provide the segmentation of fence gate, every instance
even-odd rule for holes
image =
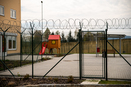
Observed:
[[[105,62],[104,62],[105,60],[104,55],[105,57],[104,53],[106,40],[105,39],[105,31],[82,31],[82,77],[95,78],[104,78],[105,76]]]

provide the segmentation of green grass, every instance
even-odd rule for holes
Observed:
[[[102,80],[98,83],[101,84],[131,84],[131,81],[106,81]]]

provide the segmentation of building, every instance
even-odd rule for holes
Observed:
[[[5,55],[15,54],[20,53],[20,33],[18,33],[18,31],[21,32],[21,27],[20,29],[21,23],[21,0],[0,0],[0,56],[2,56],[2,51],[4,54],[4,31],[5,33],[5,44],[6,42],[5,46],[6,44],[5,48],[6,47],[5,51]]]

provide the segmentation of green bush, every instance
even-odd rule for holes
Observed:
[[[17,76],[19,77],[22,76],[18,73],[20,72],[17,72]]]
[[[5,61],[9,61],[7,58]]]
[[[29,79],[29,74],[26,74],[23,79],[25,80]]]
[[[73,76],[69,76],[67,80],[68,83],[72,83],[74,79]]]
[[[54,78],[54,82],[58,82],[58,78]]]

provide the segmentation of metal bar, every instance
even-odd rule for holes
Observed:
[[[20,66],[22,66],[22,34],[20,33],[21,44],[20,49]]]
[[[4,64],[5,62],[5,53],[6,47],[5,36],[5,31],[3,32],[4,34]],[[5,67],[4,65],[4,69],[5,71]]]
[[[15,79],[15,77],[14,75],[10,70],[2,60],[0,60],[3,64],[8,70],[12,75]]]
[[[78,42],[73,48],[60,59],[49,71],[42,77],[44,78],[52,69],[62,61],[65,57],[67,55],[80,43]]]
[[[0,28],[4,33],[4,31],[0,26]]]
[[[33,27],[31,26],[31,22],[30,24],[32,31],[32,79],[34,75],[34,66],[33,63],[34,65],[33,54]]]
[[[108,42],[107,37],[108,25],[107,21],[106,24],[106,50],[105,54],[106,62],[105,60],[106,66],[106,82],[108,79],[108,67],[107,64],[108,66],[107,62],[108,64],[107,59],[107,40]]]
[[[1,31],[0,34],[1,32],[1,47],[2,47],[2,41],[3,43],[2,39],[3,35]],[[2,61],[3,59],[3,52],[2,48],[1,49],[2,57]],[[1,29],[1,28],[0,27],[0,29]],[[4,66],[4,65],[3,64],[3,66]]]
[[[119,38],[119,51],[121,55],[121,38]]]
[[[81,28],[79,31],[79,79],[83,78],[82,77],[82,73],[81,64],[81,57],[82,59],[81,52],[81,40],[82,42],[81,37],[81,33],[80,35],[81,32]]]
[[[97,39],[97,35],[96,38],[96,58],[97,56],[97,44],[98,46],[97,42],[98,44]]]
[[[104,77],[105,79],[105,53],[102,53],[103,61],[104,62],[103,65],[104,73],[103,71]],[[104,50],[105,48],[105,42],[106,44],[105,39],[105,31],[104,34]]]
[[[82,34],[81,29],[82,31],[82,26],[80,22],[79,36],[79,79],[83,78],[82,77]]]
[[[43,1],[41,1],[41,16],[42,24],[42,28],[41,26],[42,30],[41,41],[42,42],[43,30]],[[41,55],[41,60],[42,58],[42,53]],[[42,43],[41,42],[41,47],[42,47]]]
[[[41,1],[41,14],[42,26],[42,34],[43,32],[43,1]]]
[[[107,40],[108,44],[110,44],[110,46],[122,57],[131,67],[131,64],[121,55],[122,54],[118,52]]]
[[[7,28],[4,32],[5,32],[11,27]]]
[[[104,78],[106,74],[106,68],[105,55],[105,50],[103,54],[104,62]],[[106,30],[104,33],[104,51],[106,48]]]
[[[41,36],[41,49],[42,47],[42,34]],[[42,55],[44,54],[41,54],[41,58],[42,60]]]

